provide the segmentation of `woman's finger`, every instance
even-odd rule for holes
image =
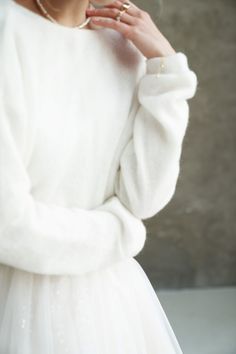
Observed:
[[[92,23],[94,23],[96,25],[105,27],[113,29],[121,33],[125,36],[130,33],[130,29],[133,28],[133,27],[125,23],[120,21],[116,21],[116,20],[109,17],[92,17]]]
[[[138,17],[140,17],[142,10],[138,8],[135,4],[130,1],[127,1],[132,5],[125,12],[131,16]],[[108,8],[115,8],[119,10],[121,9],[122,4],[126,1],[116,0],[115,1],[103,7]]]
[[[132,35],[132,29],[136,27],[132,26],[131,26],[123,22],[114,20],[113,18],[107,17],[92,17],[92,24],[94,23],[95,25],[104,27],[111,28],[119,32],[124,35],[125,38],[131,39]]]
[[[116,19],[116,17],[119,13],[119,10],[116,8],[115,7],[111,8],[106,8],[104,7],[100,9],[87,10],[87,14],[91,17],[95,16],[98,17],[98,16],[105,17],[109,17],[113,19]],[[121,21],[127,24],[134,25],[135,23],[135,18],[127,13],[125,12],[124,12],[121,17],[120,21]]]

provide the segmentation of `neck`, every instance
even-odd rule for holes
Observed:
[[[89,0],[41,0],[41,2],[48,12],[53,18],[59,22],[64,25],[71,26],[82,23],[82,22],[86,20],[86,8],[87,10],[89,4]]]
[[[86,10],[89,5],[89,0],[40,0],[43,6],[52,17],[61,24],[67,26],[72,26],[80,24],[86,20]],[[24,6],[41,15],[42,14],[37,5],[35,0],[14,0]]]

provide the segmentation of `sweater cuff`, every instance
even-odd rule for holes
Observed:
[[[146,73],[149,74],[157,74],[174,73],[185,72],[189,69],[187,56],[182,52],[178,52],[176,53],[162,57],[155,57],[147,59],[146,60]]]

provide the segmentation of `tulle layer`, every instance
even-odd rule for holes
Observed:
[[[29,273],[0,264],[0,354],[178,354],[182,352],[170,324],[154,290],[144,270],[134,258],[130,258],[102,271],[76,276],[48,276]]]

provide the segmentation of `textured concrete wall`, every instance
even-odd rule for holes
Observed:
[[[236,143],[236,91],[235,87],[236,77],[236,0],[230,0],[166,0],[160,3],[150,0],[135,0],[136,4],[149,11],[160,29],[172,44],[176,50],[186,52],[190,65],[197,74],[199,83],[198,90],[196,97],[190,101],[190,123],[184,140],[180,175],[175,196],[165,209],[154,217],[145,221],[148,232],[147,242],[144,249],[137,259],[143,267],[153,284],[161,288],[169,288],[194,287],[236,284],[236,225],[235,221],[236,213],[235,163]]]

